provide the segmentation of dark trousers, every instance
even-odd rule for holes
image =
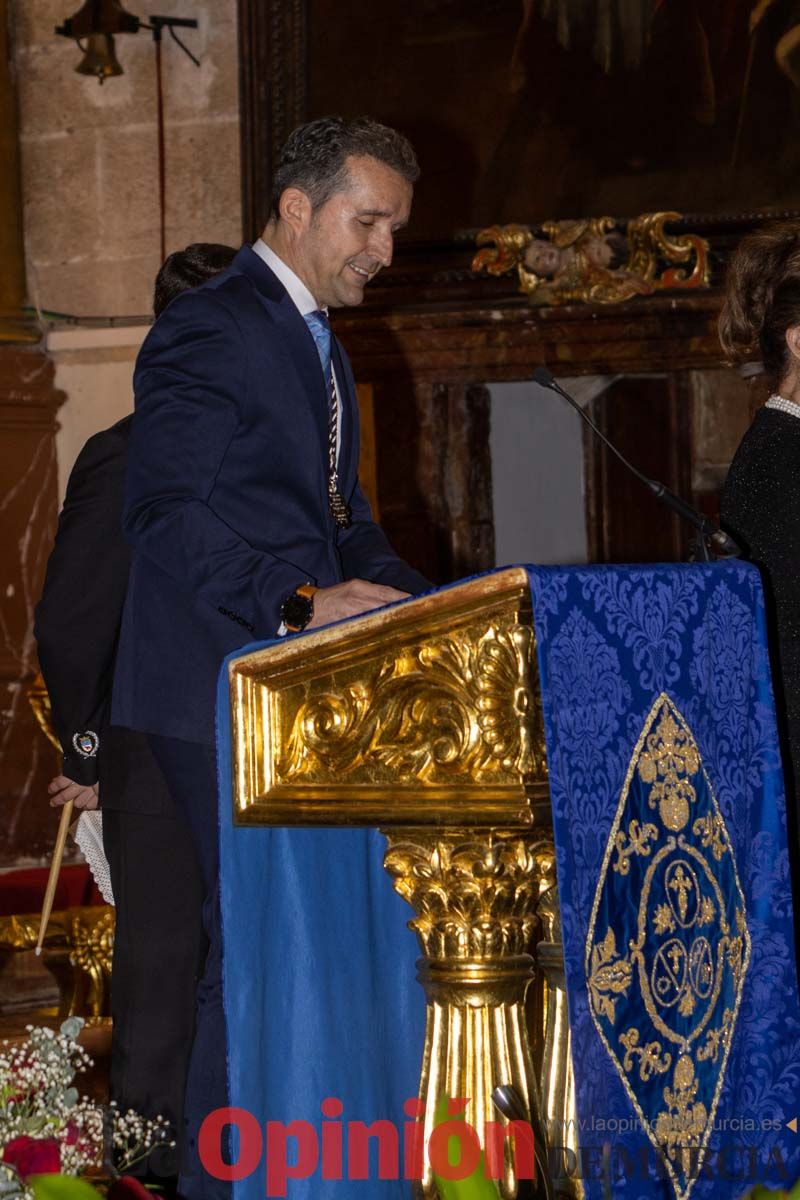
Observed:
[[[116,920],[112,973],[112,1006],[113,1030],[110,1093],[122,1111],[132,1108],[150,1118],[162,1113],[178,1134],[183,1126],[183,1105],[190,1051],[194,1035],[196,989],[208,948],[201,918],[203,883],[189,830],[180,815],[103,810],[103,838],[115,898]],[[163,1146],[133,1171],[163,1179],[177,1176],[177,1153]]]
[[[164,775],[174,801],[189,826],[203,881],[202,922],[209,946],[205,967],[196,992],[195,1036],[190,1057],[185,1099],[179,1189],[185,1200],[230,1200],[230,1184],[215,1179],[203,1170],[197,1147],[199,1131],[205,1117],[216,1108],[227,1106],[226,1031],[222,999],[222,953],[218,874],[219,856],[216,763],[213,747],[175,739],[150,736],[150,747]]]

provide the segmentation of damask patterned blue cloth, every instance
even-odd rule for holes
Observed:
[[[784,798],[759,575],[744,563],[646,567],[530,568],[554,821],[577,1101],[579,1160],[587,1200],[609,1196],[646,1200],[734,1200],[758,1180],[779,1187],[800,1176],[800,1137],[787,1124],[800,1114],[800,1026]],[[231,1100],[263,1121],[304,1121],[320,1132],[322,1099],[342,1100],[344,1121],[385,1118],[402,1127],[404,1100],[416,1094],[424,1028],[424,997],[414,978],[417,943],[405,926],[412,912],[396,895],[382,866],[383,840],[375,830],[233,829],[226,673],[223,669],[218,702],[221,835],[221,880]],[[319,1170],[287,1182],[289,1200],[407,1200],[408,1185],[379,1179],[374,1161],[367,1180],[322,1181]],[[233,1185],[234,1200],[261,1200],[265,1193],[264,1157],[255,1171]],[[564,1130],[550,1129],[551,1146],[565,1143]]]
[[[800,1112],[800,1026],[784,795],[759,575],[753,567],[736,563],[645,567],[530,568],[553,809],[581,1153],[577,1162],[589,1200],[609,1195],[646,1200],[732,1200],[758,1181],[782,1187],[800,1177],[800,1136],[787,1126]],[[551,1144],[564,1144],[563,1130],[550,1129]]]
[[[401,1174],[405,1100],[417,1097],[425,1028],[425,997],[414,975],[420,947],[407,925],[414,911],[397,895],[383,866],[386,839],[375,829],[234,828],[227,663],[221,673],[217,699],[220,796],[220,895],[223,921],[224,997],[227,1028],[230,1101],[253,1115],[261,1128],[262,1152],[254,1170],[233,1183],[233,1200],[264,1200],[264,1196],[285,1194],[294,1200],[408,1200],[408,1184],[401,1179],[380,1180],[375,1144],[371,1149],[367,1179],[323,1179],[323,1156],[313,1157],[313,1141],[321,1152],[323,1144],[323,1100],[340,1101],[341,1123],[390,1121],[399,1132]],[[276,1139],[270,1156],[265,1123],[287,1126],[299,1122],[283,1153]],[[284,1194],[275,1175],[268,1187],[267,1168],[280,1175],[280,1158],[289,1164]],[[270,644],[263,643],[242,649],[230,658]],[[328,1155],[325,1174],[332,1174],[332,1157]]]

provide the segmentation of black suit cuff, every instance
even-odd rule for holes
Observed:
[[[98,772],[97,757],[91,757],[85,758],[73,752],[64,754],[62,773],[73,782],[86,786],[90,786],[98,782]]]

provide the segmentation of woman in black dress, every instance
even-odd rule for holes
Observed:
[[[754,418],[736,453],[727,478],[722,501],[722,523],[742,547],[746,556],[761,568],[770,628],[774,687],[785,746],[784,763],[787,786],[795,801],[787,806],[796,812],[800,766],[800,221],[769,225],[745,238],[732,257],[728,274],[726,296],[719,323],[720,341],[731,363],[762,360],[773,393]]]

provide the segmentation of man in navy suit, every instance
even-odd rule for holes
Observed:
[[[129,461],[124,529],[135,550],[114,679],[113,724],[144,732],[193,833],[205,884],[204,920],[211,948],[198,996],[197,1030],[186,1095],[186,1150],[182,1189],[187,1198],[227,1195],[227,1186],[202,1175],[195,1140],[205,1114],[227,1102],[221,986],[214,722],[215,683],[223,658],[241,645],[356,615],[428,588],[427,581],[395,555],[371,514],[358,482],[358,415],[353,376],[346,355],[328,327],[327,308],[361,303],[366,283],[392,261],[394,235],[408,222],[417,165],[411,145],[398,133],[367,119],[323,118],[295,130],[284,148],[274,182],[272,215],[260,241],[240,251],[230,268],[205,285],[176,299],[161,316],[142,347],[135,372],[136,405]]]
[[[176,1131],[182,1128],[185,1084],[194,1027],[195,988],[207,953],[200,915],[203,893],[199,868],[184,818],[175,809],[143,733],[110,726],[111,682],[132,555],[120,528],[131,415],[88,439],[71,472],[35,623],[39,660],[51,701],[53,722],[64,752],[62,771],[50,784],[51,805],[59,806],[72,799],[77,809],[103,807],[102,832],[116,908],[111,1006],[113,1021],[110,1092],[122,1113],[131,1108],[150,1119],[162,1114]],[[201,242],[169,255],[155,281],[154,312],[157,318],[175,296],[220,272],[233,261],[234,248]],[[160,1193],[171,1192],[177,1181],[177,1158],[172,1148],[160,1147],[134,1167],[132,1173],[157,1177]]]

